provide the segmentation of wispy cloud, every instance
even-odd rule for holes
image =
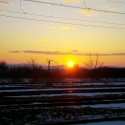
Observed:
[[[7,1],[0,1],[0,5],[8,6],[12,4],[11,2]]]
[[[11,53],[21,53],[23,51],[19,51],[15,50],[16,51],[8,51]]]
[[[69,52],[59,51],[43,51],[29,50],[19,51],[15,50],[17,51],[8,51],[11,53],[19,53],[17,54],[21,53],[25,53],[36,54],[51,55],[68,55],[83,56],[90,56],[90,53],[86,53],[80,52],[77,50],[73,50]],[[125,53],[98,53],[99,56],[125,56]],[[98,54],[96,53],[91,53],[91,56],[95,56]]]
[[[80,0],[61,0],[61,2],[80,2]]]
[[[86,16],[97,16],[98,14],[93,11],[94,10],[86,9],[81,9],[78,11]]]
[[[72,50],[72,52],[78,52],[78,50]]]
[[[63,31],[63,30],[67,31],[71,30],[74,30],[75,28],[71,26],[50,26],[50,29]]]

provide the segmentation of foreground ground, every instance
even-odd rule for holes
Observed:
[[[51,82],[31,83],[4,83],[0,83],[0,121],[1,125],[24,125],[57,124],[81,124],[85,123],[101,121],[105,121],[124,120],[125,118],[125,82],[112,82],[104,83],[100,82],[92,83],[87,83],[71,81],[65,82],[57,82],[49,83]]]

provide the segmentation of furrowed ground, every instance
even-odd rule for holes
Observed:
[[[1,125],[7,124],[10,125],[25,125],[56,124],[68,124],[83,123],[96,121],[115,120],[125,120],[125,82],[110,82],[106,83],[100,82],[91,83],[87,83],[75,81],[66,81],[64,82],[55,82],[49,83],[51,82],[31,83],[1,83],[0,86],[0,121]]]

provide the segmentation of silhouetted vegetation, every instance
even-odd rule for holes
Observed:
[[[26,78],[39,79],[37,78],[44,79],[52,79],[59,80],[65,78],[90,78],[96,80],[98,80],[108,78],[125,78],[125,68],[111,67],[105,67],[91,68],[91,69],[89,68],[75,67],[71,69],[61,69],[58,67],[52,68],[49,72],[47,68],[43,68],[42,66],[35,65],[37,66],[33,67],[31,65],[27,65],[23,66],[24,65],[16,66],[10,66],[5,63],[7,62],[0,62],[0,78],[15,78],[19,79],[22,78]]]

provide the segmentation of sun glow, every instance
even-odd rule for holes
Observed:
[[[68,61],[68,67],[73,67],[74,66],[74,62],[70,61],[69,63]]]

